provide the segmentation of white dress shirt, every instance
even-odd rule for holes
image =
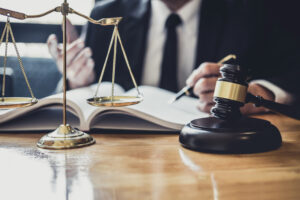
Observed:
[[[172,12],[161,0],[151,0],[151,16],[150,20],[145,59],[144,67],[142,77],[142,84],[145,85],[159,86],[160,79],[161,73],[161,66],[163,58],[164,50],[164,45],[166,40],[167,32],[165,25],[167,19]],[[178,84],[179,88],[184,87],[186,80],[191,73],[195,67],[196,50],[197,46],[198,27],[200,10],[200,6],[201,0],[191,0],[176,12],[181,18],[182,22],[177,28],[178,47],[177,51],[178,57],[177,64],[178,62],[177,76]]]
[[[275,98],[274,101],[280,103],[287,104],[291,104],[293,103],[295,99],[293,95],[285,91],[281,88],[274,84],[270,82],[265,80],[260,79],[258,80],[254,80],[250,82],[253,83],[254,83],[262,86],[266,88],[271,91],[274,95]]]

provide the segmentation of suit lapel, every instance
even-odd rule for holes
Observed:
[[[199,21],[198,42],[197,46],[196,57],[195,68],[197,68],[201,63],[209,61],[210,62],[216,62],[220,59],[217,54],[224,26],[225,26],[226,14],[225,12],[226,8],[225,9],[226,3],[222,0],[202,0],[201,11],[199,17],[200,17]]]

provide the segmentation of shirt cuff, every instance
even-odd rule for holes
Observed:
[[[268,81],[259,79],[260,80],[255,80],[250,82],[253,83],[258,84],[266,88],[272,92],[274,94],[275,98],[275,102],[281,103],[284,104],[291,104],[294,100],[294,96],[291,94],[285,91],[281,88],[274,84]]]

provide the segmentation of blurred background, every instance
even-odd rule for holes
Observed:
[[[41,98],[49,95],[53,93],[61,76],[56,67],[56,65],[51,58],[47,48],[46,42],[49,35],[53,33],[56,34],[60,42],[62,41],[62,31],[61,27],[62,17],[60,13],[53,13],[42,18],[21,20],[11,19],[11,25],[25,69],[34,93],[37,98]],[[59,6],[64,0],[49,0],[45,1],[37,0],[28,0],[24,1],[20,0],[0,0],[0,7],[3,8],[20,12],[30,15],[39,14]],[[19,66],[15,50],[11,42],[8,47],[8,56],[7,67],[12,68],[12,76],[6,80],[11,83],[7,92],[7,96],[29,96],[29,93]],[[68,2],[72,8],[86,15],[89,15],[97,0],[87,0],[83,1],[75,0],[68,0]],[[71,14],[68,17],[75,26],[80,34],[82,27],[86,24],[86,20],[80,17]],[[0,75],[1,73],[1,67],[3,67],[3,58],[5,50],[5,44],[2,43],[0,50]],[[7,19],[5,16],[0,15],[0,32],[2,33]],[[2,75],[0,81],[0,87],[2,84]]]

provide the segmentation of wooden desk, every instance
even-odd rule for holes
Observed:
[[[184,149],[179,144],[177,135],[148,135],[103,134],[93,135],[97,141],[96,145],[84,148],[62,151],[50,151],[36,148],[35,144],[43,134],[0,134],[0,199],[6,200],[15,199],[42,200],[51,199],[77,199],[81,200],[102,199],[206,199],[220,200],[231,199],[273,199],[300,199],[300,122],[285,117],[271,115],[259,117],[271,120],[282,131],[283,145],[279,150],[264,153],[247,155],[220,155],[199,153]]]

